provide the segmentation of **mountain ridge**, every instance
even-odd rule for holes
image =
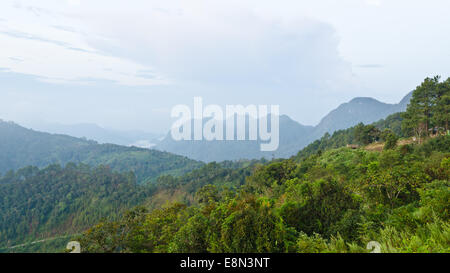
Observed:
[[[401,112],[405,111],[410,99],[412,95],[412,91],[402,98],[400,102],[396,104],[385,103],[370,97],[356,97],[349,101],[340,105],[334,109],[321,120],[318,125],[315,126],[315,131],[313,135],[313,138],[317,139],[327,132],[331,134],[335,131],[348,128],[361,122],[365,124],[371,123],[377,121],[397,112]]]
[[[128,147],[112,144],[99,144],[95,141],[83,139],[65,135],[41,132],[26,128],[12,122],[0,121],[0,173],[4,173],[12,170],[16,170],[30,165],[38,167],[45,167],[52,164],[82,163],[94,166],[105,165],[116,171],[133,171],[136,175],[138,181],[143,182],[148,180],[155,179],[160,175],[167,174],[181,175],[203,165],[203,163],[182,156],[155,150],[133,147]]]
[[[384,103],[370,97],[356,97],[332,110],[315,126],[303,125],[286,115],[280,115],[280,146],[275,152],[260,152],[261,141],[174,141],[169,133],[152,150],[129,147],[128,152],[141,154],[146,153],[166,152],[199,161],[208,162],[232,160],[270,158],[276,157],[287,158],[294,155],[300,150],[321,137],[326,133],[332,133],[338,130],[349,128],[361,122],[367,124],[380,120],[394,113],[404,111],[411,97],[412,92],[406,95],[399,103],[395,104]],[[126,153],[126,147],[119,148],[120,145],[112,144],[100,144],[95,141],[79,138],[63,134],[55,134],[36,131],[32,129],[27,129],[12,122],[8,122],[0,120],[0,134],[3,125],[17,126],[39,135],[45,147],[45,136],[50,136],[55,145],[59,147],[63,143],[69,142],[68,148],[56,151],[50,150],[43,156],[44,160],[36,158],[18,163],[14,162],[14,154],[8,158],[0,155],[0,164],[2,161],[4,166],[0,165],[0,172],[4,172],[10,169],[16,169],[27,166],[20,163],[42,167],[54,163],[67,163],[69,159],[76,162],[86,162],[91,164],[110,163],[106,158],[100,160],[89,158],[89,152],[87,146],[96,147],[97,152],[116,155]],[[28,152],[25,146],[29,144],[18,146],[18,151]],[[10,148],[0,143],[0,150],[6,151]],[[33,146],[31,150],[40,148],[41,143]],[[82,153],[74,158],[73,154],[78,152]],[[127,160],[136,160],[128,157]],[[2,142],[8,143],[4,138]],[[23,132],[18,134],[23,136]]]
[[[27,124],[23,124],[24,127],[43,132],[67,135],[79,138],[84,138],[96,141],[101,144],[115,144],[125,146],[135,146],[145,148],[149,148],[153,146],[162,135],[155,133],[136,130],[118,130],[105,128],[94,123],[86,123],[66,124],[43,122],[35,122]]]
[[[155,149],[186,156],[193,159],[206,162],[230,160],[267,158],[278,157],[286,158],[293,155],[310,143],[320,138],[326,133],[332,134],[335,131],[349,128],[361,122],[367,124],[383,119],[392,114],[405,111],[412,95],[412,91],[402,98],[400,102],[396,104],[385,103],[370,97],[356,97],[332,110],[315,126],[310,126],[304,125],[292,119],[286,115],[280,115],[280,144],[278,150],[271,152],[260,152],[259,147],[260,141],[173,141],[169,132],[164,139],[155,146]]]

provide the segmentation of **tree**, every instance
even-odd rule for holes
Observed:
[[[273,205],[268,199],[256,199],[253,195],[241,200],[235,201],[229,204],[225,217],[222,221],[221,230],[220,247],[223,252],[240,253],[259,253],[282,252],[285,250],[285,236],[286,232],[281,217],[276,214],[273,209]]]
[[[197,192],[195,196],[198,202],[201,203],[207,203],[216,202],[220,200],[219,192],[216,186],[212,185],[205,185],[204,187],[200,188]]]
[[[188,220],[188,222],[180,228],[180,229],[175,235],[169,247],[169,251],[175,253],[206,253],[208,250],[208,244],[207,240],[208,236],[208,226],[209,228],[208,218],[201,214],[196,214]]]
[[[280,162],[275,162],[265,166],[261,166],[257,167],[252,176],[248,178],[249,185],[257,192],[262,192],[268,189],[272,190],[272,186],[281,185],[289,179],[293,177],[295,171],[297,166],[292,160],[285,160]]]
[[[397,145],[398,138],[394,133],[390,132],[385,137],[385,144],[384,149],[386,150],[390,149],[394,149]]]
[[[372,161],[367,165],[366,182],[363,187],[370,198],[376,203],[386,203],[392,209],[417,196],[416,188],[423,183],[428,182],[429,178],[423,171],[424,168],[422,164],[412,164],[407,161],[411,159],[405,158],[400,152],[393,150],[382,151],[379,161]]]
[[[435,113],[440,76],[436,76],[433,78],[426,78],[423,83],[414,90],[411,100],[404,115],[404,121],[402,125],[404,130],[415,135],[418,138],[420,143],[420,137],[429,135],[429,130],[434,127],[433,120],[434,122],[433,115]]]
[[[280,214],[286,224],[290,227],[294,228],[299,232],[303,232],[311,236],[316,233],[328,238],[339,233],[347,238],[353,237],[356,225],[357,212],[360,206],[360,202],[351,193],[345,186],[333,179],[320,179],[313,182],[300,182],[292,180],[287,191],[287,201],[280,209]],[[349,221],[350,217],[354,219]]]
[[[357,142],[364,145],[367,145],[374,142],[379,140],[381,131],[373,125],[369,125],[365,126],[364,124],[360,123],[355,127],[354,136]]]
[[[447,78],[447,80],[439,84],[436,91],[436,104],[435,108],[433,112],[433,121],[436,126],[441,130],[449,131],[450,107],[450,78]]]

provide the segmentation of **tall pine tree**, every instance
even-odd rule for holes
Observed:
[[[433,112],[433,122],[441,131],[445,130],[447,133],[449,129],[450,109],[450,78],[447,78],[447,80],[439,84],[436,91],[436,104],[435,108]]]
[[[433,119],[433,114],[436,110],[436,105],[438,94],[440,76],[436,76],[433,78],[426,78],[423,83],[414,90],[410,103],[406,111],[403,116],[404,118],[403,129],[410,133],[412,133],[420,139],[423,136],[428,136],[430,132],[430,129],[434,128],[435,119]]]

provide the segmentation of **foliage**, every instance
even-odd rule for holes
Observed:
[[[362,124],[324,136],[305,148],[295,157],[288,159],[210,163],[181,176],[176,176],[177,170],[187,170],[194,162],[174,163],[172,156],[155,159],[146,158],[149,152],[114,146],[88,146],[92,153],[82,159],[95,165],[107,162],[108,166],[93,168],[83,164],[51,165],[43,169],[32,167],[7,172],[0,180],[0,238],[6,247],[38,239],[82,233],[71,238],[81,242],[83,252],[132,252],[136,253],[167,252],[187,253],[222,252],[250,253],[279,252],[370,252],[366,248],[368,241],[380,242],[382,252],[450,252],[450,183],[450,135],[439,132],[441,127],[448,129],[448,81],[442,82],[436,77],[425,81],[413,93],[413,98],[405,114],[395,114],[377,123],[366,125]],[[142,185],[135,182],[149,174],[164,174],[152,183]],[[385,141],[384,149],[359,148],[355,145],[344,147],[348,144],[379,146],[378,141]],[[6,251],[36,250],[38,245],[26,244]],[[54,251],[57,242],[44,241],[40,250]],[[413,134],[420,138],[420,142],[398,141],[398,137],[409,137]]]
[[[244,183],[236,183],[232,189],[220,187],[219,181],[225,181],[226,174],[220,176],[220,169],[215,165],[206,166],[204,170],[213,170],[216,174],[211,177],[214,184],[205,184],[196,191],[195,200],[188,206],[177,203],[145,212],[142,217],[133,218],[123,217],[117,222],[103,222],[93,227],[79,237],[87,252],[175,252],[179,253],[208,252],[234,252],[238,253],[273,252],[369,252],[365,246],[370,241],[379,241],[382,252],[448,252],[450,243],[449,206],[450,191],[448,179],[449,175],[450,154],[444,146],[436,143],[447,143],[449,136],[441,136],[405,151],[398,147],[378,152],[342,148],[312,155],[297,163],[291,160],[276,160],[268,164],[254,166]],[[188,180],[209,173],[198,171],[180,179],[174,186],[183,188]],[[423,150],[424,145],[429,147],[426,154]]]
[[[102,166],[95,168],[84,165],[67,164],[64,168],[58,165],[53,165],[41,170],[31,167],[12,172],[0,179],[0,237],[1,247],[10,246],[28,241],[58,236],[65,234],[72,234],[80,232],[104,218],[111,220],[119,216],[120,212],[133,207],[142,202],[151,194],[152,188],[148,186],[137,186],[133,173],[125,173],[121,174],[113,172],[110,168]]]
[[[411,100],[406,112],[403,115],[404,119],[403,126],[404,131],[414,135],[419,138],[440,132],[446,132],[450,129],[448,123],[450,116],[450,78],[443,82],[439,82],[441,77],[437,76],[433,78],[426,78],[423,83],[414,90]]]
[[[384,148],[385,149],[391,149],[395,148],[397,144],[398,138],[396,135],[391,133],[386,136],[386,142]]]
[[[403,119],[401,113],[397,113],[389,116],[386,119],[367,125],[361,123],[353,127],[343,130],[336,131],[331,135],[327,133],[320,139],[313,142],[297,153],[298,154],[292,158],[298,162],[314,154],[319,154],[324,151],[341,147],[351,144],[357,144],[366,145],[374,142],[380,140],[386,141],[386,132],[392,132],[391,143],[391,147],[393,143],[393,136],[402,137],[407,137],[402,130],[402,123]]]

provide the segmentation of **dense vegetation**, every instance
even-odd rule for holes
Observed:
[[[443,82],[439,82],[440,78],[441,77],[437,76],[433,78],[428,78],[419,86],[415,90],[409,106],[403,116],[405,120],[402,125],[404,130],[410,134],[414,134],[419,140],[423,137],[442,132],[448,132],[449,128],[450,110],[450,78]]]
[[[401,112],[391,115],[386,118],[372,124],[366,125],[361,123],[353,127],[343,130],[338,130],[331,135],[327,133],[320,139],[313,142],[300,151],[293,159],[298,162],[307,157],[326,150],[333,149],[345,146],[349,144],[366,145],[378,141],[384,141],[393,136],[400,137],[406,137],[407,135],[403,133],[401,126],[403,120]]]
[[[109,167],[101,166],[93,168],[83,164],[76,165],[71,162],[64,167],[57,165],[52,165],[41,170],[35,167],[27,167],[14,172],[9,172],[0,179],[0,243],[0,251],[33,251],[38,250],[55,251],[61,248],[68,239],[68,235],[79,233],[102,220],[115,220],[125,211],[135,206],[144,204],[150,208],[160,207],[168,202],[182,202],[189,204],[196,202],[194,197],[197,191],[204,186],[213,184],[223,189],[234,190],[245,182],[245,177],[250,175],[252,167],[260,161],[252,161],[212,163],[203,166],[199,169],[180,177],[169,175],[164,175],[158,178],[154,183],[138,184],[133,172],[121,173],[113,172]],[[53,240],[28,245],[27,243],[48,238]],[[9,248],[26,243],[24,246]]]
[[[152,210],[140,207],[130,211],[118,221],[103,222],[85,232],[79,239],[85,252],[337,252],[364,252],[366,243],[373,240],[381,242],[383,252],[450,252],[449,197],[450,137],[446,136],[432,139],[422,145],[409,146],[377,152],[344,148],[336,149],[308,157],[300,163],[286,160],[255,166],[252,174],[238,190],[225,189],[215,185],[205,185],[196,192],[194,201],[189,205],[185,203],[176,203]]]
[[[45,241],[40,248],[36,245],[25,245],[5,251],[53,251],[66,241],[57,236],[85,232],[70,238],[80,241],[83,252],[367,252],[366,246],[369,241],[379,241],[382,252],[450,252],[450,182],[450,136],[448,132],[448,110],[449,80],[442,82],[435,78],[426,80],[413,93],[407,112],[395,114],[373,124],[359,124],[351,128],[326,135],[289,159],[211,163],[182,176],[162,175],[153,183],[138,185],[133,172],[115,173],[107,167],[91,168],[85,165],[68,164],[65,168],[53,165],[41,170],[31,167],[8,173],[0,179],[0,199],[5,201],[0,204],[0,242],[6,240],[8,246],[37,238],[56,237],[55,241]],[[368,149],[373,144],[382,144],[381,149]],[[429,96],[431,102],[424,103]]]
[[[297,157],[287,160],[278,160],[265,164],[254,165],[251,174],[234,190],[221,187],[219,183],[206,184],[196,192],[194,202],[174,203],[152,210],[142,207],[135,208],[118,221],[103,222],[91,228],[79,237],[85,252],[366,252],[365,246],[370,241],[376,240],[381,244],[382,252],[450,252],[449,189],[450,161],[450,135],[425,133],[424,137],[432,135],[427,141],[397,146],[398,136],[408,136],[428,122],[436,121],[436,126],[442,126],[449,115],[442,115],[442,100],[450,93],[445,81],[439,89],[442,93],[429,108],[419,106],[424,104],[418,99],[426,94],[433,94],[427,80],[415,90],[406,114],[392,116],[376,124],[366,125],[360,124],[350,129],[337,132],[332,136],[327,135],[304,150]],[[384,140],[384,148],[381,152],[362,149],[336,147],[354,143],[364,145]],[[184,183],[172,183],[174,189]],[[195,182],[198,172],[189,179]],[[209,181],[218,181],[216,176]]]
[[[121,172],[133,171],[139,182],[155,179],[162,174],[167,174],[180,175],[197,168],[202,165],[202,163],[180,156],[158,151],[138,148],[134,147],[127,147],[110,144],[99,144],[95,142],[63,135],[57,135],[39,132],[27,129],[13,123],[0,121],[0,173],[4,174],[11,170],[16,170],[30,165],[40,167],[45,167],[51,164],[59,164],[63,165],[70,162],[83,163],[93,166],[104,165],[108,165],[114,170]]]
[[[450,105],[450,77],[446,81],[440,82],[440,77],[437,76],[433,78],[426,78],[423,83],[412,92],[412,97],[408,106],[406,112],[393,114],[373,124],[365,125],[361,123],[353,127],[343,130],[336,131],[331,135],[327,133],[320,139],[315,141],[307,146],[294,157],[298,160],[302,159],[315,153],[329,149],[341,147],[350,144],[366,145],[379,141],[384,141],[389,142],[391,147],[395,145],[396,140],[400,137],[406,137],[413,136],[417,138],[419,142],[421,138],[439,134],[444,134],[449,131]]]
[[[77,233],[103,219],[114,219],[124,210],[142,203],[151,194],[151,186],[138,186],[133,173],[120,173],[113,172],[107,167],[92,168],[86,165],[77,165],[70,163],[64,167],[53,165],[41,170],[34,167],[28,167],[14,172],[10,172],[0,180],[0,233],[0,247],[9,246],[21,243],[27,240],[36,240],[58,236],[65,234],[72,234]]]

